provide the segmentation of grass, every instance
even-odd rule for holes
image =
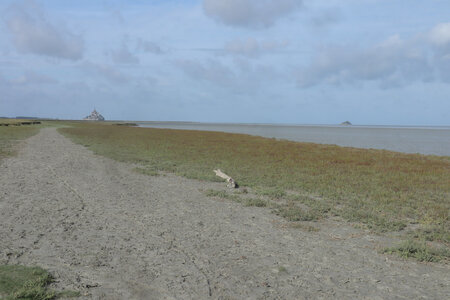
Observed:
[[[225,192],[227,191],[219,191],[210,189],[205,192],[206,196],[210,197],[214,197],[231,200],[235,202],[242,203],[243,201],[243,199],[237,195],[230,193]]]
[[[159,174],[158,170],[152,167],[140,168],[142,167],[137,167],[133,169],[133,170],[139,173],[150,176],[159,176]]]
[[[252,197],[242,197],[240,196],[236,193],[229,193],[225,191],[221,190],[222,191],[215,190],[209,189],[211,190],[207,190],[205,194],[210,197],[219,197],[217,198],[227,199],[231,200],[235,202],[241,203],[245,206],[250,207],[266,207],[270,206],[270,201],[264,199]]]
[[[6,126],[4,127],[13,126],[20,126],[25,125],[23,126],[29,125],[33,125],[33,123],[41,124],[42,122],[40,121],[28,119],[0,119],[0,126]]]
[[[5,158],[16,154],[17,146],[18,142],[34,135],[38,133],[41,128],[50,127],[58,127],[71,126],[74,122],[51,121],[41,120],[36,121],[34,120],[12,119],[0,119],[0,161]],[[30,124],[28,123],[39,122],[39,124]],[[26,122],[26,125],[21,124]],[[6,124],[9,126],[4,126]]]
[[[33,125],[29,126],[0,126],[0,161],[6,157],[14,155],[16,151],[15,146],[18,141],[25,139],[35,134],[39,131],[39,126]]]
[[[400,231],[410,224],[417,224],[420,234],[428,239],[436,240],[449,245],[450,171],[450,157],[429,156],[370,149],[363,149],[276,140],[246,135],[215,132],[127,127],[92,123],[78,123],[72,128],[60,128],[61,132],[80,144],[87,145],[96,153],[121,161],[138,163],[154,172],[165,171],[200,180],[219,181],[212,170],[219,168],[237,180],[241,186],[252,188],[259,196],[277,200],[282,199],[287,203],[279,209],[279,214],[291,220],[316,220],[330,216],[338,216],[346,220],[363,224],[368,228],[378,232]],[[425,228],[440,228],[439,233],[426,231]]]
[[[446,228],[444,224],[442,225],[425,225],[420,228],[408,232],[409,237],[411,238],[418,239],[424,241],[442,241],[446,242],[450,241],[450,231]]]
[[[438,248],[429,246],[425,243],[412,240],[406,240],[399,245],[391,248],[384,249],[383,252],[386,253],[393,254],[393,253],[405,258],[413,258],[419,261],[428,262],[437,262],[443,260],[450,260],[450,251],[446,248]]]
[[[283,266],[279,266],[278,269],[278,273],[288,273],[287,268]]]
[[[316,232],[320,231],[320,229],[316,227],[309,225],[306,224],[301,222],[292,222],[289,227],[298,229],[309,232]]]
[[[280,199],[286,196],[287,195],[285,191],[282,189],[278,187],[273,187],[275,188],[259,188],[256,190],[256,194],[269,197],[269,198],[274,199]]]
[[[0,265],[0,298],[7,300],[19,299],[40,300],[44,300],[53,299],[61,297],[77,297],[81,294],[77,293],[79,292],[69,291],[56,292],[48,288],[48,286],[53,280],[52,276],[45,270],[39,267],[29,267],[17,265]]]
[[[249,198],[245,200],[244,205],[250,207],[265,207],[269,206],[269,202],[266,200],[258,198]]]
[[[283,217],[290,221],[294,222],[303,221],[316,221],[319,219],[319,215],[315,213],[298,207],[287,206],[283,206],[278,209],[277,214],[278,214]]]

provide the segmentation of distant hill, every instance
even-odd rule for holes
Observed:
[[[344,125],[349,126],[353,124],[349,121],[344,121],[346,122],[343,122],[339,125]]]

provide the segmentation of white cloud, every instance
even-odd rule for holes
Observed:
[[[299,0],[203,0],[203,6],[204,10],[207,15],[227,25],[239,27],[246,27],[258,29],[270,27],[279,19],[291,13],[301,7],[303,1]]]
[[[450,23],[440,23],[431,29],[427,34],[428,40],[433,46],[433,52],[432,61],[436,68],[437,73],[440,78],[443,82],[450,83]]]
[[[28,70],[23,73],[24,74],[9,81],[11,84],[20,85],[31,85],[35,84],[39,85],[46,84],[54,84],[58,83],[58,81],[46,75],[34,72],[35,71]]]
[[[251,63],[248,59],[233,59],[233,64],[226,64],[217,59],[213,59],[203,62],[195,60],[189,60],[185,59],[176,61],[175,65],[191,78],[195,81],[205,81],[229,90],[233,93],[238,94],[253,94],[260,90],[260,86],[268,81],[273,85],[275,81],[279,80],[283,81],[284,77],[276,72],[271,66]]]
[[[87,61],[81,64],[81,69],[87,73],[96,76],[100,76],[108,82],[112,84],[125,84],[129,82],[129,77],[124,74],[117,69],[109,65],[103,64],[98,64]]]
[[[137,44],[137,49],[147,53],[160,54],[164,53],[163,52],[160,46],[153,42],[144,40],[142,39],[138,39]]]
[[[287,41],[280,42],[274,41],[258,41],[253,38],[249,38],[244,40],[240,39],[236,39],[229,42],[225,44],[224,51],[228,54],[239,55],[249,57],[256,57],[262,54],[272,52],[284,48],[288,45]]]
[[[113,20],[119,24],[123,26],[126,23],[124,18],[120,10],[114,9],[110,11],[110,15]]]
[[[114,63],[121,64],[139,64],[140,60],[136,53],[134,53],[128,48],[129,36],[124,36],[121,46],[117,49],[109,52]],[[158,54],[162,54],[163,52],[159,46],[153,42],[144,40],[139,38],[136,42],[135,52],[140,52]]]
[[[443,23],[436,25],[429,33],[429,37],[432,43],[439,46],[445,46],[450,44],[450,23]]]
[[[139,59],[136,55],[132,54],[124,42],[118,50],[112,51],[111,55],[114,62],[120,64],[137,64],[139,63]]]
[[[178,60],[174,63],[188,75],[193,78],[197,80],[204,80],[208,81],[224,86],[229,85],[235,80],[235,76],[231,69],[218,61],[214,60],[210,60],[205,63],[201,63],[197,61],[193,60],[183,59],[185,60]]]
[[[41,7],[37,5],[34,1],[24,1],[10,7],[6,20],[6,24],[14,44],[18,51],[25,53],[31,53],[46,56],[72,60],[77,60],[82,58],[84,45],[82,38],[78,35],[73,34],[68,30],[54,25],[47,19]]]
[[[329,46],[319,51],[310,65],[301,69],[298,76],[298,86],[303,87],[308,87],[320,84],[353,84],[367,82],[372,82],[383,88],[390,88],[407,85],[416,82],[428,82],[433,81],[450,82],[450,33],[448,24],[439,24],[430,31],[424,34],[419,34],[407,39],[402,39],[398,36],[393,36],[378,44],[363,48],[359,48],[355,45],[337,46]]]
[[[323,28],[331,25],[336,23],[340,21],[342,17],[341,12],[338,8],[334,8],[330,9],[325,9],[319,12],[311,18],[311,23],[314,27],[319,28]]]

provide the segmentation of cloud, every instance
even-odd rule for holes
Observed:
[[[443,23],[436,25],[429,33],[429,38],[432,43],[438,46],[446,46],[450,45],[450,23]]]
[[[235,81],[235,76],[231,69],[223,64],[216,60],[209,60],[205,63],[201,63],[197,61],[193,60],[183,59],[175,62],[176,67],[177,66],[188,75],[193,78],[197,80],[204,80],[209,81],[222,86],[226,86],[231,84]]]
[[[25,71],[23,75],[19,77],[13,79],[9,81],[10,84],[19,85],[32,85],[34,84],[38,85],[47,84],[54,84],[58,83],[58,81],[46,75],[34,72],[35,71],[27,70],[29,71]]]
[[[139,63],[139,59],[137,56],[130,52],[124,41],[119,49],[112,51],[111,55],[114,62],[120,64],[137,64]]]
[[[110,11],[110,15],[112,19],[113,20],[119,24],[123,26],[126,22],[120,10],[114,9]]]
[[[433,64],[437,66],[437,72],[441,79],[446,83],[450,83],[450,23],[442,23],[437,25],[428,33],[428,37],[434,48]]]
[[[383,88],[390,88],[402,86],[417,82],[428,82],[433,81],[450,82],[450,24],[443,23],[436,26],[429,31],[403,40],[398,36],[393,36],[378,44],[363,48],[359,48],[351,45],[343,46],[329,46],[319,51],[309,66],[302,68],[299,72],[297,82],[299,86],[304,88],[320,84],[357,84],[367,82],[372,82]]]
[[[253,38],[249,38],[245,40],[237,39],[233,40],[225,44],[224,49],[225,53],[229,54],[238,55],[249,57],[256,57],[262,55],[262,54],[272,52],[284,48],[288,45],[287,41],[280,42],[274,41],[264,41],[260,42]]]
[[[109,65],[103,64],[98,64],[87,61],[81,64],[81,69],[87,73],[96,76],[100,76],[108,82],[112,84],[125,84],[129,82],[129,77],[124,74],[115,68]]]
[[[207,16],[211,17],[218,21],[231,26],[258,29],[270,27],[274,25],[276,21],[285,16],[290,14],[301,7],[303,1],[299,0],[215,0],[204,0],[202,5]]]
[[[331,9],[327,9],[320,12],[311,18],[311,23],[314,27],[319,28],[323,28],[339,22],[342,18],[340,10],[338,8],[335,8]]]
[[[123,39],[121,46],[117,49],[110,52],[112,58],[114,63],[123,64],[139,64],[140,61],[138,56],[130,51],[127,45],[129,38],[127,35]],[[143,52],[145,53],[162,54],[163,52],[159,46],[155,43],[150,41],[146,41],[139,38],[136,42],[136,46],[135,51]]]
[[[247,60],[243,59],[234,59],[232,64],[226,65],[219,60],[211,59],[204,62],[186,59],[176,61],[175,65],[191,78],[196,81],[206,81],[220,87],[230,89],[233,93],[244,94],[253,94],[258,91],[261,90],[259,86],[265,82],[270,81],[272,85],[276,80],[284,80],[283,76],[280,76],[272,67],[259,64],[254,64]]]
[[[149,53],[158,54],[162,54],[163,52],[159,45],[153,42],[144,40],[142,39],[138,39],[137,44],[137,49],[144,52]]]
[[[5,20],[13,43],[19,52],[28,53],[70,60],[78,60],[82,58],[84,45],[82,38],[78,35],[73,34],[68,30],[54,25],[47,19],[41,7],[33,1],[25,1],[11,6],[8,11],[8,15]]]

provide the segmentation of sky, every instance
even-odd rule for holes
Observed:
[[[95,108],[108,120],[134,120],[306,124],[337,124],[347,120],[354,124],[377,125],[450,125],[450,0],[148,0],[0,0],[0,116],[29,116],[65,119],[82,119]]]

